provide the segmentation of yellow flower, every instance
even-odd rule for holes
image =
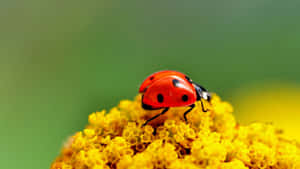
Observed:
[[[51,169],[155,169],[194,169],[198,168],[215,169],[236,169],[259,168],[286,169],[295,169],[300,168],[300,148],[299,143],[286,137],[271,124],[255,123],[248,125],[241,125],[237,124],[232,113],[233,109],[231,105],[227,102],[222,101],[217,95],[213,95],[212,99],[210,103],[205,101],[205,106],[210,110],[207,112],[202,112],[201,103],[197,102],[194,110],[188,114],[188,123],[185,123],[182,114],[187,108],[171,108],[166,114],[143,127],[145,121],[157,113],[162,110],[152,111],[144,110],[141,106],[141,97],[139,94],[134,101],[124,100],[120,102],[119,106],[112,108],[106,115],[105,110],[93,113],[89,116],[89,123],[82,132],[78,132],[70,139],[63,149],[60,156],[51,164]]]

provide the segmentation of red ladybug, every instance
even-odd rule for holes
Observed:
[[[187,123],[186,115],[195,107],[195,103],[197,100],[201,100],[202,110],[204,112],[208,111],[204,109],[203,104],[201,99],[206,99],[204,100],[210,101],[210,93],[208,93],[206,89],[197,84],[184,74],[176,71],[166,70],[164,71],[157,72],[153,74],[146,78],[140,87],[139,92],[143,94],[142,97],[142,107],[147,110],[152,110],[164,108],[162,112],[147,120],[144,125],[148,124],[152,120],[167,112],[170,107],[174,107],[189,106],[190,108],[184,114],[184,118]]]

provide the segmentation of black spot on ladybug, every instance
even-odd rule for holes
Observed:
[[[181,100],[185,102],[188,101],[188,96],[187,95],[183,95],[181,99],[183,99]]]
[[[158,94],[157,97],[158,102],[162,103],[164,99],[162,94]]]
[[[179,87],[179,83],[180,83],[177,79],[173,79],[172,82],[175,87]]]
[[[146,92],[148,88],[149,87],[146,87],[143,92]]]
[[[153,80],[154,78],[154,76],[152,76],[151,75],[150,80]]]
[[[187,76],[185,76],[185,78],[188,82],[192,83],[192,80]]]

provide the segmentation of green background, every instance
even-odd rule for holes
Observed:
[[[88,114],[94,111],[113,107],[122,99],[132,99],[137,93],[138,87],[145,77],[155,71],[166,69],[182,71],[211,91],[216,92],[225,99],[230,101],[236,89],[248,84],[265,81],[288,82],[298,84],[300,80],[300,21],[300,1],[265,0],[189,1],[170,0],[164,1],[101,1],[97,0],[85,1],[60,1],[56,0],[42,1],[33,0],[27,1],[0,1],[0,132],[0,156],[1,168],[18,169],[37,169],[48,168],[59,152],[64,140],[75,132],[81,130],[87,123]]]

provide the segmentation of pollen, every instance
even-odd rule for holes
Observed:
[[[50,169],[195,169],[200,168],[215,169],[257,169],[261,168],[266,169],[300,169],[300,144],[291,138],[289,138],[271,124],[258,123],[254,123],[247,125],[242,125],[237,123],[232,113],[233,109],[230,103],[221,100],[219,96],[213,95],[210,102],[204,101],[208,111],[203,113],[200,102],[196,102],[195,107],[187,116],[188,123],[185,122],[182,113],[187,109],[184,107],[174,108],[170,108],[168,112],[153,121],[144,127],[143,125],[146,121],[162,110],[144,110],[141,106],[141,95],[139,95],[133,100],[124,100],[117,106],[108,111],[104,110],[99,112],[92,113],[88,118],[88,124],[83,130],[76,133],[69,139],[62,149],[60,154],[51,165]]]

